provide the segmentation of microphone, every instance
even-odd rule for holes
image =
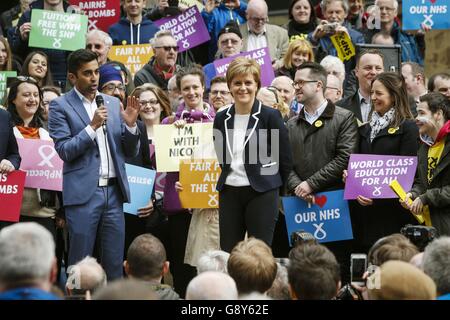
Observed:
[[[95,98],[96,103],[98,108],[102,107],[103,106],[104,108],[104,100],[102,96],[101,95],[97,95]],[[106,132],[106,119],[102,124],[103,131]]]

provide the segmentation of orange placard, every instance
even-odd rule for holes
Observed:
[[[149,61],[154,54],[150,44],[141,44],[137,45],[130,45],[112,46],[109,52],[108,57],[111,61],[117,61],[123,63],[130,71],[133,77],[139,70],[143,68],[145,64]]]
[[[218,208],[218,193],[216,190],[216,185],[221,172],[221,170],[217,160],[207,159],[196,159],[192,160],[180,160],[180,182],[184,189],[178,194],[183,208]]]

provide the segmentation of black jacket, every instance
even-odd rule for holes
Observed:
[[[377,240],[382,237],[395,233],[399,233],[401,228],[408,223],[416,224],[416,221],[410,212],[402,207],[397,199],[374,199],[371,206],[361,206],[355,201],[350,202],[351,215],[354,234],[357,243],[365,247],[369,247]],[[394,133],[389,133],[390,126],[381,130],[371,143],[370,136],[371,128],[369,124],[359,127],[360,140],[358,153],[363,154],[393,155],[402,156],[416,156],[417,154],[419,137],[418,132],[418,128],[413,120],[405,120]]]
[[[19,154],[17,142],[13,132],[13,127],[10,116],[9,112],[0,109],[0,161],[6,159],[10,161],[15,168],[15,169],[19,169],[21,161],[21,158]]]
[[[245,169],[247,176],[252,188],[258,192],[265,192],[282,186],[286,181],[292,166],[292,159],[287,130],[279,111],[263,105],[258,100],[254,100],[247,128],[247,133],[245,141],[244,162]],[[232,130],[234,126],[235,106],[233,105],[222,111],[217,114],[214,120],[214,129],[219,130],[215,132],[214,140],[215,148],[222,171],[217,184],[217,190],[222,191],[227,177],[231,171],[233,136]],[[272,135],[276,140],[272,141]]]

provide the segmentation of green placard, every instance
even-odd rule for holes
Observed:
[[[3,102],[4,97],[5,97],[7,86],[7,78],[14,77],[18,76],[17,75],[16,71],[1,71],[0,74],[0,103]]]
[[[71,13],[66,13],[37,9],[33,9],[31,19],[31,29],[29,41],[29,47],[35,47],[70,51],[74,51],[85,47],[86,42],[85,37],[87,32],[88,18],[86,15],[82,15]]]

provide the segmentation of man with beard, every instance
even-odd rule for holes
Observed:
[[[287,125],[293,158],[293,168],[287,181],[287,191],[306,201],[312,202],[316,193],[335,190],[342,188],[342,173],[347,167],[350,155],[356,151],[358,144],[358,136],[356,120],[352,112],[336,106],[331,102],[327,101],[324,95],[327,84],[327,71],[317,63],[305,62],[300,66],[295,75],[294,85],[297,99],[303,106],[298,115],[288,121]],[[343,281],[350,280],[348,275],[350,246],[348,241],[329,242],[325,245],[335,254],[338,261],[341,265],[342,277]]]
[[[168,87],[168,81],[176,72],[180,67],[176,63],[178,52],[178,45],[170,30],[164,30],[156,33],[154,38],[151,40],[151,44],[154,51],[154,56],[142,69],[137,72],[134,79],[134,83],[136,87],[146,83],[152,83],[167,91]]]
[[[105,94],[118,98],[123,105],[125,105],[125,100],[126,96],[125,91],[125,86],[123,83],[123,79],[120,71],[114,65],[110,64],[105,64],[99,67],[99,91]]]

